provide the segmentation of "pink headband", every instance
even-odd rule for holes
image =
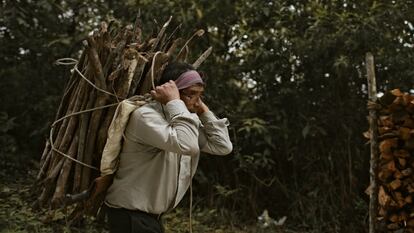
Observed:
[[[176,84],[179,90],[181,90],[189,87],[195,84],[204,84],[204,83],[201,77],[197,71],[193,70],[188,70],[190,71],[185,72],[178,77],[175,81]]]

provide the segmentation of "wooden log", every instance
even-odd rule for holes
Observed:
[[[398,130],[399,138],[405,141],[409,140],[411,137],[411,129],[406,127],[400,127]]]
[[[38,174],[36,178],[36,181],[42,181],[40,180],[44,179],[44,177],[46,173],[47,168],[50,166],[51,158],[52,157],[51,154],[52,152],[49,150],[46,156],[45,160],[42,164],[42,166],[41,166]]]
[[[381,162],[382,161],[390,161],[394,159],[394,154],[390,153],[385,153],[383,151],[380,155]]]
[[[380,206],[385,207],[383,208],[387,208],[389,204],[391,201],[391,197],[388,195],[383,186],[380,186],[379,189],[378,198]]]
[[[407,158],[411,155],[410,154],[407,150],[402,149],[398,149],[400,150],[395,150],[393,153],[394,156],[400,158]]]
[[[400,227],[398,223],[390,223],[392,224],[388,224],[387,227],[388,230],[396,230],[400,229]]]
[[[379,127],[379,134],[382,136],[385,134],[393,132],[393,129],[389,127],[385,126],[381,127]],[[393,137],[397,137],[398,136],[396,132],[395,134],[394,132]]]
[[[168,50],[170,50],[171,46],[175,43],[181,43],[182,39],[183,38],[175,38],[175,37],[177,33],[181,28],[182,24],[179,24],[167,38],[165,41],[164,46],[159,50],[166,52]]]
[[[180,61],[184,61],[185,62],[189,53],[189,45],[192,40],[197,36],[198,37],[200,37],[204,35],[204,31],[203,29],[199,29],[187,40],[179,52],[177,56],[176,60]]]
[[[408,168],[403,170],[402,169],[401,174],[405,177],[411,176],[413,173],[413,169],[412,168]]]
[[[414,218],[410,218],[407,222],[407,226],[411,228],[414,228]]]
[[[69,178],[69,175],[71,171],[73,161],[67,158],[65,158],[64,163],[60,172],[60,174],[57,180],[56,185],[55,191],[52,198],[51,203],[52,208],[56,208],[62,206],[64,197],[65,196],[65,192],[67,189],[67,185],[66,185]],[[78,145],[78,132],[76,132],[74,136],[67,154],[69,156],[72,158],[76,158],[76,153]]]
[[[78,73],[74,72],[73,73],[68,83],[66,88],[64,89],[64,93],[59,105],[58,110],[55,117],[55,121],[64,116],[67,112],[70,107],[71,100],[73,100],[74,96],[76,93],[78,89],[80,77],[79,77]],[[60,128],[64,123],[65,122],[61,122],[57,124],[56,123],[55,128]],[[57,129],[54,133],[53,138],[56,138],[59,132]],[[81,61],[85,60],[83,55]]]
[[[393,149],[398,147],[398,139],[396,138],[388,138],[390,139],[386,139],[380,142],[379,147],[380,152],[383,153],[392,153],[392,151]]]
[[[76,127],[76,121],[73,120],[73,118],[66,118],[60,126],[58,133],[54,142],[54,146],[59,150],[63,152],[67,152],[67,141],[71,139],[71,135],[73,131]],[[82,90],[85,85],[85,81],[81,80],[77,86],[76,84],[76,89],[72,92],[70,102],[68,105],[68,109],[66,110],[66,114],[70,114],[80,110],[80,104],[79,106],[80,101],[77,97]],[[49,155],[49,164],[50,162],[49,177],[54,176],[55,172],[55,167],[56,167],[63,162],[62,156],[55,151],[51,151]],[[43,189],[49,189],[44,192],[45,193],[44,198],[46,198],[52,188],[48,187]],[[45,174],[46,166],[41,168],[41,172]],[[41,176],[38,177],[41,178]]]
[[[411,138],[409,139],[404,142],[404,146],[403,148],[411,151],[414,150],[414,138]]]
[[[402,158],[398,158],[397,161],[398,159],[398,163],[400,166],[399,167],[403,169],[406,167],[407,163],[406,159]]]
[[[408,195],[410,196],[406,196],[404,199],[404,202],[408,204],[412,204],[413,202],[413,196],[412,195]]]
[[[141,44],[142,42],[142,24],[140,16],[140,13],[139,13],[136,18],[135,23],[134,21],[133,34],[132,43]]]
[[[136,94],[138,85],[141,81],[145,75],[144,72],[146,66],[148,62],[148,60],[147,58],[142,56],[138,56],[137,60],[137,64],[132,81],[130,87],[129,93],[128,93],[127,97],[130,97]]]
[[[399,179],[401,179],[405,176],[398,170],[397,169],[394,173],[394,178]]]
[[[98,87],[104,90],[106,90],[106,81],[104,75],[103,69],[97,51],[96,52],[97,45],[95,41],[92,37],[88,37],[87,40],[89,45],[88,50],[88,57],[94,70],[95,76],[95,80]]]
[[[414,129],[414,119],[411,117],[407,118],[406,118],[403,123],[402,126],[402,127],[406,127],[412,129],[410,130]]]
[[[395,180],[393,180],[390,184],[389,182],[389,187],[393,190],[395,190],[399,188],[400,186],[401,188],[401,180],[397,179]]]
[[[85,113],[80,116],[80,124],[79,139],[77,155],[77,159],[80,161],[84,162],[85,149],[85,145],[89,123],[91,115],[90,111],[89,113]],[[81,179],[83,165],[80,164],[76,164],[74,175],[73,193],[81,192],[80,188],[81,184],[82,177]],[[93,91],[90,91],[87,103],[85,109],[91,109],[94,105],[96,94],[96,90],[91,90]]]
[[[407,186],[406,187],[406,188],[409,194],[410,192],[410,194],[414,193],[414,186],[413,185],[409,185]]]
[[[77,117],[70,117],[68,124],[60,145],[56,146],[58,150],[66,154],[68,153],[68,149],[69,149],[67,145],[71,141],[73,134],[77,128]],[[80,110],[82,99],[80,98],[76,98],[73,105],[72,113]],[[57,157],[56,157],[55,161],[62,165],[59,165],[59,168],[63,166],[63,162],[65,159],[61,155],[54,151],[53,153],[55,153]],[[53,169],[51,171],[50,176],[55,177],[53,176],[57,176],[55,168],[55,166],[52,166]],[[82,86],[86,84],[83,80],[83,84],[79,85],[79,89],[78,94],[81,94],[82,90]],[[54,189],[50,187],[51,188],[44,188],[49,190],[44,194],[48,194],[50,193],[50,189]],[[55,185],[48,185],[53,187]]]
[[[164,35],[166,30],[170,23],[172,19],[172,17],[170,16],[167,22],[165,22],[163,26],[159,32],[149,52],[154,52],[159,47],[160,43],[160,42]],[[160,46],[161,48],[162,46],[162,45]]]
[[[64,153],[68,151],[71,141],[75,131],[77,128],[78,124],[78,120],[79,120],[77,116],[71,116],[73,117],[69,117],[69,120],[68,125],[64,134],[63,137],[62,141],[59,146],[58,149]],[[83,85],[80,86],[79,94],[78,92],[79,97],[75,100],[74,108],[72,113],[75,113],[81,110],[81,106],[84,101],[81,97],[84,91],[83,89],[85,85],[85,81],[81,81]]]
[[[43,207],[46,203],[47,201],[53,193],[53,192],[55,185],[55,180],[56,180],[60,170],[63,165],[63,160],[60,160],[58,164],[54,167],[53,168],[48,176],[43,182],[43,190],[37,201],[37,205],[41,207]]]
[[[97,135],[96,150],[95,157],[92,159],[99,160],[100,160],[106,141],[108,133],[108,129],[113,118],[114,112],[115,114],[116,106],[109,108],[104,116],[100,127],[99,128],[98,137]]]
[[[73,130],[75,128],[69,129],[68,129],[69,123],[71,119],[72,118],[64,118],[63,122],[59,128],[58,129],[58,133],[55,140],[54,141],[54,147],[62,151],[62,145],[64,139],[65,141],[65,135],[69,135],[66,132],[69,130]],[[67,110],[65,115],[68,115],[76,111],[75,106],[77,101],[78,101],[76,97],[80,91],[80,88],[76,88],[76,92],[74,92]],[[56,151],[51,151],[52,160],[50,166],[52,169],[56,166],[57,162],[58,164],[62,158]],[[66,138],[66,141],[70,139]]]
[[[48,140],[46,140],[45,147],[41,157],[40,164],[40,169],[36,180],[38,181],[42,179],[45,173],[46,168],[48,165],[50,160],[50,156],[47,155],[50,153],[51,148],[50,141]]]
[[[196,69],[206,60],[211,53],[213,48],[211,47],[210,47],[193,63],[193,67]]]
[[[84,162],[89,165],[92,164],[93,158],[96,157],[95,145],[99,128],[102,115],[102,110],[97,110],[92,113],[88,130],[86,143],[85,148],[85,155],[88,155],[84,158]],[[88,188],[91,180],[91,168],[83,167],[82,170],[82,177],[80,189],[84,190]],[[102,93],[98,93],[96,101],[94,106],[96,107],[103,106],[107,103],[108,97],[107,95]]]

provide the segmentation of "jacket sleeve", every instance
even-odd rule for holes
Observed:
[[[168,102],[165,106],[165,110],[166,114],[169,114],[169,121],[163,115],[156,111],[135,111],[130,120],[134,121],[136,124],[135,130],[136,132],[134,136],[139,143],[147,144],[155,147],[159,149],[185,155],[195,155],[199,154],[199,148],[198,141],[200,121],[197,115],[189,113],[183,101],[178,99]]]
[[[204,113],[199,117],[203,125],[200,130],[199,143],[201,151],[211,154],[218,155],[225,155],[230,154],[233,148],[232,144],[230,140],[227,126],[229,125],[229,121],[225,118],[221,119],[217,119],[217,117],[210,111]]]

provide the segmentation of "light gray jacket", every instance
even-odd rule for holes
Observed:
[[[230,140],[227,127],[229,123],[227,119],[217,119],[212,112],[203,113],[200,117],[188,111],[182,100],[173,100],[164,105],[157,102],[150,103],[135,110],[131,115],[125,130],[124,140],[120,156],[119,166],[114,178],[114,182],[109,189],[105,201],[109,206],[117,208],[124,208],[132,210],[139,210],[154,214],[161,214],[176,206],[183,197],[189,186],[198,164],[200,151],[217,155],[226,155],[232,151],[232,144]]]

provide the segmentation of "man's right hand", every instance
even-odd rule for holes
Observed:
[[[176,99],[180,99],[180,96],[179,91],[174,81],[170,80],[169,82],[165,83],[160,86],[156,86],[155,90],[152,90],[151,93],[152,97],[157,101],[163,104],[165,104],[172,100]]]

